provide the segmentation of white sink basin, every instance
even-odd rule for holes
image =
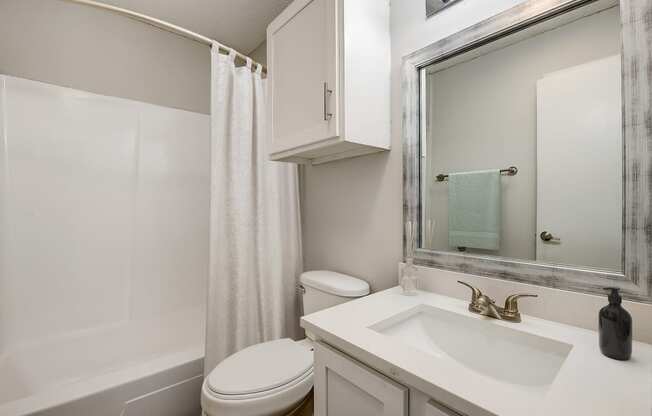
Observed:
[[[551,385],[572,348],[571,345],[517,330],[519,324],[509,324],[513,329],[488,318],[467,316],[426,305],[420,305],[414,308],[373,325],[369,328],[385,335],[397,338],[409,345],[440,358],[448,358],[473,371],[504,382],[533,387]]]

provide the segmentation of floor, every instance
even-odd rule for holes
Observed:
[[[286,416],[313,416],[314,400],[313,395],[313,391],[311,391],[302,404],[296,409],[291,412]]]

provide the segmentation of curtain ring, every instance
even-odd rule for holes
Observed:
[[[211,52],[214,54],[219,54],[220,48],[223,48],[224,50],[224,46],[220,44],[220,43],[216,41],[212,41],[211,46]]]

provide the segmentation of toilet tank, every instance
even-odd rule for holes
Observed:
[[[365,281],[351,276],[331,271],[319,270],[305,272],[301,274],[300,279],[301,286],[303,290],[302,298],[304,315],[310,314],[369,294],[370,290],[369,284]]]

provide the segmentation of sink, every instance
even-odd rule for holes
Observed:
[[[420,305],[368,327],[384,335],[395,338],[415,348],[439,358],[451,359],[472,371],[505,382],[520,385],[536,387],[546,386],[552,383],[572,348],[572,345],[507,327],[497,321],[482,317],[468,316],[427,305]]]

